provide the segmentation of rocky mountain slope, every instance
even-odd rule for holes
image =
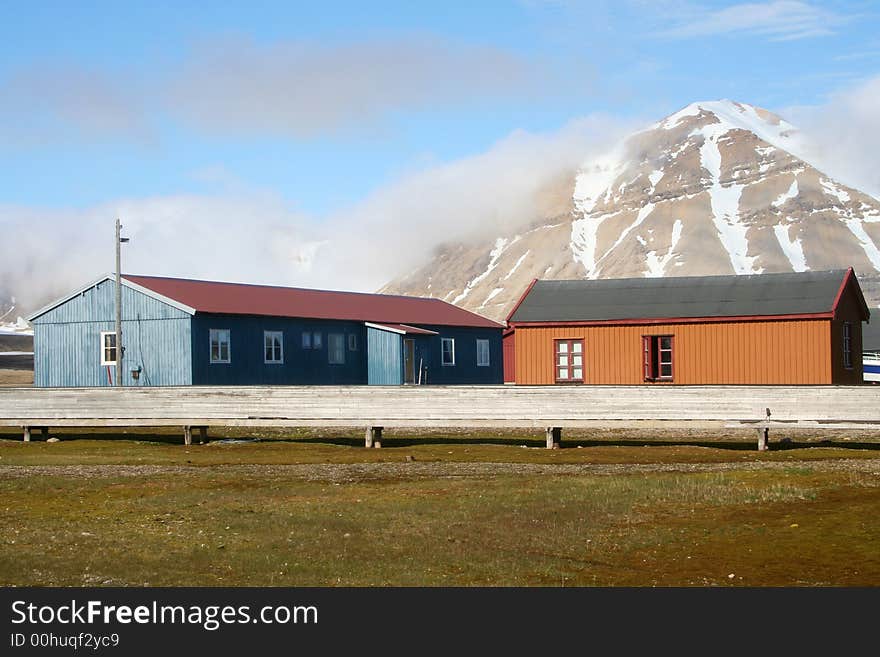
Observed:
[[[758,273],[854,267],[873,306],[880,304],[880,201],[834,180],[797,156],[801,142],[796,129],[778,116],[753,106],[725,100],[695,103],[623,141],[614,151],[584,165],[544,198],[545,211],[532,225],[519,227],[488,242],[438,245],[433,259],[422,268],[386,285],[381,292],[438,297],[495,319],[503,319],[532,278],[604,278]]]

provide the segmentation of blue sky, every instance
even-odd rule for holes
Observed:
[[[793,0],[730,2],[524,0],[505,2],[287,2],[0,3],[0,228],[76,222],[134,205],[153,207],[183,197],[210,202],[250,199],[253,214],[269,212],[276,224],[298,224],[298,245],[321,242],[304,236],[305,226],[346,225],[340,218],[382,212],[382,199],[395,197],[415,178],[467,168],[513,141],[537,137],[556,144],[579,122],[588,121],[595,141],[621,127],[654,121],[693,101],[726,97],[815,119],[830,106],[849,103],[847,94],[875,95],[870,85],[880,72],[880,8],[873,2],[816,2]],[[403,231],[413,216],[393,217]]]

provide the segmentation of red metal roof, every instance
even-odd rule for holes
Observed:
[[[502,328],[498,323],[438,299],[283,287],[144,276],[123,275],[128,281],[204,313],[366,321],[389,324],[410,324]]]

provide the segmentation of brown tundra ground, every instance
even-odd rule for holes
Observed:
[[[563,450],[543,450],[543,436],[533,432],[387,431],[382,449],[364,450],[362,434],[349,430],[250,431],[213,429],[208,444],[184,447],[177,432],[143,433],[51,432],[61,441],[23,443],[14,431],[0,436],[0,585],[121,586],[209,585],[296,586],[877,586],[880,574],[880,436],[852,433],[771,435],[773,450],[759,454],[751,433],[567,431]]]

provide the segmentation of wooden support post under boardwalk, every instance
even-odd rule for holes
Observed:
[[[562,427],[547,427],[546,432],[546,445],[547,449],[559,449],[561,445]]]
[[[31,428],[28,426],[24,426],[23,429],[23,441],[26,442],[30,442],[31,440]]]
[[[184,445],[192,445],[192,426],[184,426]]]
[[[200,436],[199,439],[200,444],[206,444],[207,440],[207,427],[202,425],[199,429]]]
[[[758,443],[757,447],[758,451],[767,451],[769,448],[768,444],[769,442],[769,428],[764,428],[762,429],[757,429],[758,435]]]
[[[757,447],[758,451],[767,451],[769,448],[769,426],[762,429],[758,429],[758,445]],[[765,409],[767,423],[769,423],[771,412],[769,407]]]
[[[383,427],[374,427],[367,427],[365,435],[365,448],[381,448],[381,440]]]
[[[48,440],[49,436],[49,427],[41,427],[41,430],[42,438],[44,441]]]

